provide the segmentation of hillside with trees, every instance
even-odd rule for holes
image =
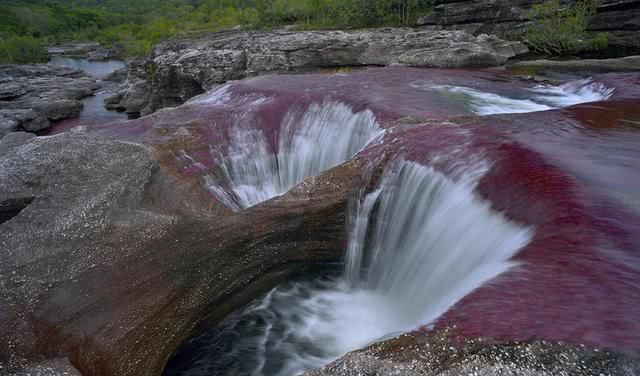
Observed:
[[[71,0],[67,1],[49,0],[10,0],[0,4],[0,62],[38,62],[47,60],[43,45],[75,41],[97,41],[105,45],[119,45],[126,56],[147,54],[155,43],[169,37],[202,33],[231,28],[239,25],[245,28],[254,28],[284,25],[295,25],[300,29],[323,28],[352,28],[389,25],[408,25],[430,9],[430,0],[135,0]]]

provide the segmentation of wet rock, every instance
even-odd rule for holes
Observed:
[[[636,354],[606,351],[573,346],[560,343],[539,342],[511,342],[503,343],[479,339],[461,339],[450,336],[446,330],[429,334],[412,333],[378,343],[361,350],[355,351],[320,369],[306,372],[305,376],[346,376],[369,375],[388,376],[397,375],[434,376],[475,375],[479,376],[510,375],[517,376],[602,375],[630,376],[640,374],[640,357]]]
[[[92,95],[98,86],[95,80],[89,77],[79,70],[51,65],[41,64],[39,65],[0,65],[0,128],[2,133],[20,129],[33,132],[48,128],[49,122],[77,116],[82,108],[81,98]]]
[[[136,61],[131,63],[127,79],[122,90],[124,94],[120,106],[130,113],[147,114],[161,108],[179,105],[188,99],[223,82],[269,72],[300,70],[324,67],[357,66],[400,64],[421,67],[467,67],[494,66],[503,64],[510,58],[527,51],[525,46],[517,42],[506,42],[498,38],[486,35],[474,36],[462,31],[419,31],[411,29],[388,28],[357,31],[319,31],[295,32],[283,30],[273,31],[231,31],[218,33],[195,39],[172,40],[161,43],[155,47],[151,61]]]

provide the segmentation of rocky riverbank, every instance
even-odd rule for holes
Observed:
[[[96,80],[79,70],[51,65],[40,64],[38,65],[0,65],[0,137],[9,132],[20,130],[34,132],[46,129],[50,126],[50,122],[78,116],[82,108],[81,99],[93,94],[98,87]]]
[[[85,58],[90,61],[118,60],[121,56],[121,52],[118,47],[105,47],[95,42],[87,42],[85,43],[76,43],[48,46],[47,51],[50,57],[82,58]]]
[[[435,0],[433,12],[419,19],[418,25],[432,29],[464,30],[475,35],[483,33],[491,34],[508,39],[524,31],[527,26],[531,21],[530,14],[531,6],[541,1],[531,0],[500,0],[488,2],[481,2],[473,0]],[[609,41],[608,46],[605,50],[592,53],[606,57],[619,57],[631,55],[640,55],[640,0],[600,0],[597,13],[589,22],[588,30],[594,33],[607,32]],[[566,0],[560,2],[567,5],[576,3],[576,0]]]
[[[129,113],[145,115],[162,108],[180,105],[190,98],[224,82],[267,73],[308,70],[331,67],[380,66],[395,64],[419,67],[485,67],[502,65],[509,59],[528,50],[520,42],[508,42],[489,35],[474,36],[463,31],[429,31],[400,28],[387,28],[356,31],[320,31],[298,32],[281,30],[271,31],[232,31],[213,34],[199,38],[165,41],[156,46],[149,60],[135,60],[130,62],[128,76],[119,95],[109,99],[109,106]]]

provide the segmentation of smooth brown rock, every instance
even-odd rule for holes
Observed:
[[[4,370],[22,371],[49,359],[66,358],[84,375],[158,375],[172,352],[206,316],[222,316],[279,282],[291,272],[317,263],[339,259],[343,241],[344,207],[351,190],[359,180],[357,163],[346,164],[304,183],[289,194],[236,214],[215,205],[196,181],[179,177],[165,158],[171,154],[171,145],[160,146],[154,150],[142,145],[98,138],[76,131],[52,137],[33,139],[0,157],[0,205],[11,205],[12,213],[0,225],[0,360]]]

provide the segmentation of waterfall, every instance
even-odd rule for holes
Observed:
[[[205,186],[223,203],[235,210],[249,207],[273,197],[283,194],[307,177],[316,175],[349,159],[383,132],[376,122],[374,114],[368,110],[356,112],[343,103],[332,101],[311,104],[306,111],[290,110],[284,117],[277,136],[276,150],[273,151],[262,130],[254,127],[246,117],[239,119],[231,130],[229,144],[226,150],[211,150],[212,158],[221,169],[216,175],[210,174],[205,177]]]
[[[389,305],[397,307],[397,330],[408,330],[434,319],[475,288],[500,274],[512,266],[511,257],[530,240],[530,231],[509,222],[501,215],[492,211],[488,203],[478,199],[473,192],[473,180],[454,182],[431,168],[412,162],[402,161],[391,166],[383,176],[377,190],[366,196],[356,215],[357,220],[351,231],[350,245],[345,266],[345,276],[353,288],[365,290],[383,298]],[[363,233],[368,231],[359,227],[366,226],[371,234],[370,246],[366,248]],[[373,205],[377,205],[375,222],[370,219]]]
[[[407,161],[399,161],[387,167],[375,190],[358,198],[352,206],[349,244],[342,276],[321,279],[290,282],[274,289],[262,299],[228,317],[216,330],[195,339],[176,357],[189,356],[187,369],[169,365],[167,375],[241,374],[246,375],[297,375],[307,369],[322,366],[348,352],[390,335],[408,331],[431,323],[467,294],[513,266],[511,259],[531,239],[532,231],[510,222],[474,194],[474,185],[478,174],[470,173],[471,179],[453,181],[430,167]]]

